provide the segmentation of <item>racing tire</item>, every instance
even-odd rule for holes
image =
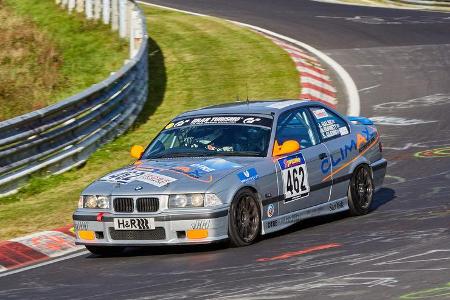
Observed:
[[[373,180],[369,166],[365,165],[361,165],[354,171],[351,179],[348,191],[348,202],[351,216],[358,216],[367,214],[370,210],[370,207],[372,203],[374,190],[374,185]]]
[[[101,246],[85,245],[86,249],[92,253],[93,254],[100,256],[109,257],[122,255],[125,248],[126,247],[114,246]]]
[[[246,188],[241,190],[235,195],[230,208],[228,232],[231,246],[236,247],[240,247],[249,245],[255,242],[259,235],[261,228],[261,218],[260,211],[256,196],[251,190]]]

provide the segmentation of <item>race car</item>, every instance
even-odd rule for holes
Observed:
[[[228,240],[233,247],[251,245],[259,236],[278,231],[304,219],[348,210],[351,215],[363,215],[369,212],[375,190],[381,186],[386,173],[387,161],[383,158],[380,136],[374,124],[368,119],[360,117],[346,117],[326,105],[314,101],[284,100],[280,101],[248,101],[208,107],[183,113],[168,123],[147,147],[133,146],[130,153],[137,160],[132,164],[101,177],[86,188],[81,194],[77,209],[73,216],[77,244],[83,244],[92,254],[107,255],[119,253],[127,246],[200,244]]]

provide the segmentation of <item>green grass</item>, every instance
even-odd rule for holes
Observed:
[[[46,178],[34,178],[27,187],[23,188],[18,194],[0,199],[0,240],[44,229],[49,229],[70,223],[72,214],[76,206],[79,194],[86,185],[107,172],[131,162],[128,150],[132,144],[146,145],[169,120],[184,111],[212,104],[234,101],[237,95],[244,99],[248,93],[250,99],[287,98],[295,98],[299,92],[298,75],[294,64],[286,53],[267,39],[258,34],[217,19],[192,16],[160,9],[144,7],[149,27],[149,62],[150,74],[149,99],[135,126],[124,135],[97,151],[82,168]]]
[[[70,15],[58,7],[53,0],[0,0],[0,52],[0,121],[52,104],[85,89],[90,86],[108,77],[110,73],[121,67],[128,54],[127,42],[119,38],[117,34],[111,32],[110,27],[95,21],[87,21],[82,15],[74,13]]]

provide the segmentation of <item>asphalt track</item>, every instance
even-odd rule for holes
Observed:
[[[208,247],[131,250],[127,256],[119,258],[98,258],[86,255],[24,272],[0,278],[0,299],[84,299],[178,299],[185,298],[268,299],[295,298],[318,299],[390,299],[402,296],[411,299],[424,296],[440,299],[450,298],[450,291],[446,286],[450,279],[450,199],[450,14],[337,5],[306,1],[226,0],[195,0],[162,1],[152,0],[153,3],[214,15],[259,26],[299,40],[326,52],[349,72],[360,90],[362,116],[373,117],[387,125],[378,125],[382,132],[385,154],[389,162],[385,187],[376,195],[372,214],[351,219],[341,215],[311,220],[269,237],[252,246],[244,248],[227,248],[220,245]]]

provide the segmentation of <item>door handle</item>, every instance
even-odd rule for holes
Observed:
[[[327,157],[327,154],[325,153],[320,153],[319,155],[319,159],[323,160],[323,159]]]

